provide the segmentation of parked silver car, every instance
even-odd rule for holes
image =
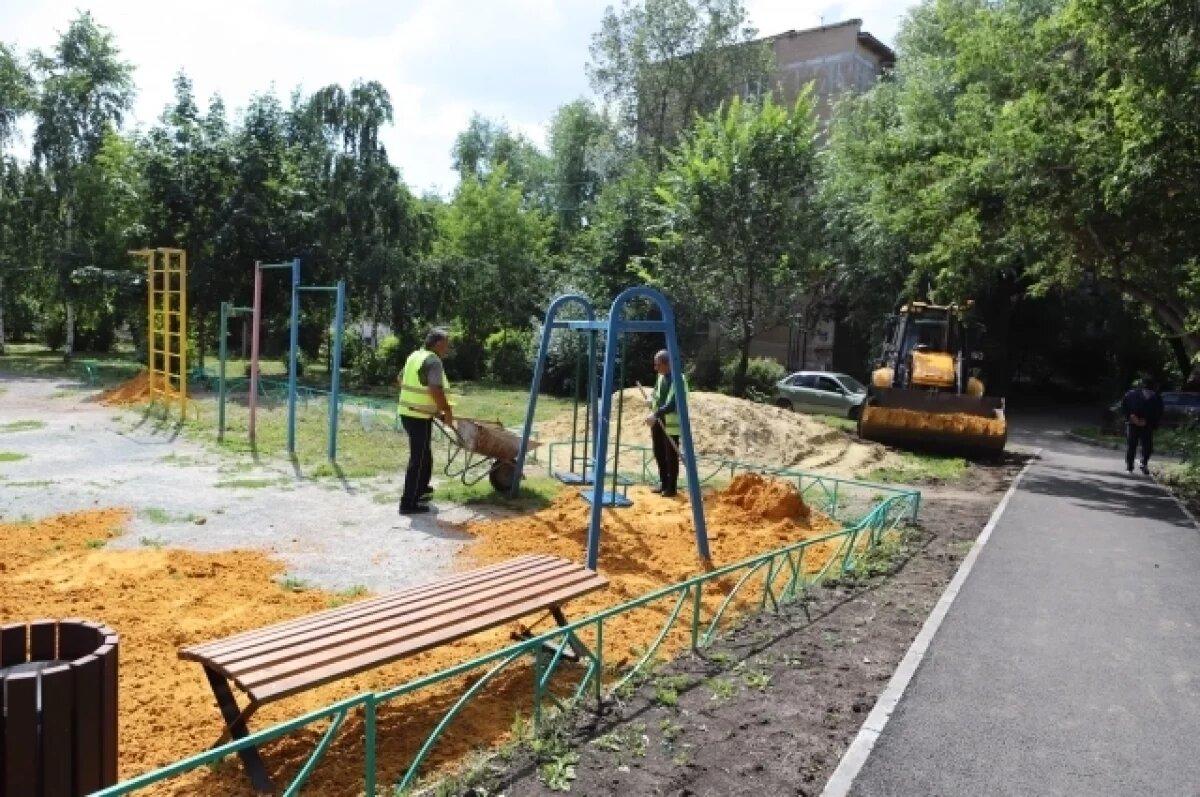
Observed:
[[[820,371],[802,371],[791,374],[776,384],[776,405],[807,413],[832,415],[856,420],[867,397],[867,388],[851,376],[839,373]]]

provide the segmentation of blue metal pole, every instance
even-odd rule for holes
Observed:
[[[586,566],[594,572],[597,568],[599,541],[604,500],[604,486],[609,424],[615,378],[617,346],[613,343],[620,336],[615,305],[608,321],[601,401],[597,422],[597,435],[592,473],[592,497],[587,540]]]
[[[296,414],[298,338],[299,293],[300,277],[300,261],[298,257],[292,260],[292,286],[288,393],[288,420],[287,447],[289,454],[295,454],[295,436]]]
[[[692,509],[697,549],[702,565],[709,570],[713,567],[708,542],[705,518],[693,439],[681,358],[672,309],[664,298],[659,304],[665,324],[668,352],[671,365],[673,386],[680,423],[680,442],[685,461],[689,497]]]
[[[332,378],[330,404],[328,456],[330,462],[336,462],[336,457],[339,415],[341,358],[344,319],[345,285],[344,280],[339,280],[337,284],[335,316],[334,347],[332,365]]]
[[[561,307],[569,303],[577,303],[582,306],[589,321],[595,319],[594,309],[589,301],[583,296],[572,294],[564,294],[554,299],[549,306],[544,322],[535,369],[531,384],[531,388],[526,410],[521,440],[519,444],[515,473],[509,495],[515,497],[518,493],[528,450],[528,442],[532,433],[532,428],[536,405],[536,400],[545,371],[545,364],[556,317]]]
[[[227,336],[227,323],[230,306],[230,302],[222,302],[220,306],[220,325],[218,383],[218,442],[223,442],[225,426],[226,378]]]

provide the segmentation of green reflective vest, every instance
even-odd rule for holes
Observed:
[[[654,393],[654,406],[655,410],[667,403],[674,395],[674,387],[673,380],[660,374],[657,378]],[[681,432],[678,411],[672,411],[663,416],[662,421],[668,436],[679,436]],[[686,377],[682,377],[685,392],[687,388]]]
[[[424,419],[430,419],[436,416],[439,411],[438,406],[430,394],[427,386],[421,384],[418,372],[429,356],[437,355],[421,347],[407,358],[402,373],[401,386],[399,396],[398,415]],[[448,391],[451,387],[443,369],[443,390]]]

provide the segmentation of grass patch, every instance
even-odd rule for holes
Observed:
[[[23,453],[18,452],[0,451],[0,463],[21,461],[19,460],[28,459],[28,455]]]
[[[835,416],[823,415],[813,415],[812,418],[832,428],[849,433],[855,433],[857,429],[857,422],[848,418]]]
[[[85,547],[88,549],[98,549],[103,547],[107,544],[105,540],[97,539],[90,539],[85,542]]]
[[[144,367],[144,363],[133,359],[134,350],[119,350],[114,353],[75,352],[71,362],[64,362],[62,352],[47,349],[41,344],[11,344],[6,346],[5,354],[0,357],[0,372],[42,377],[64,377],[82,380],[85,376],[82,361],[94,362],[97,382],[102,385],[116,384],[129,379]]]
[[[50,486],[56,483],[52,480],[29,480],[25,481],[6,481],[6,486],[17,488],[40,488]]]
[[[328,603],[329,608],[336,608],[364,597],[370,593],[364,585],[355,585],[347,589],[338,592],[329,598]]]
[[[244,479],[235,479],[223,480],[216,482],[214,486],[219,488],[252,489],[259,489],[282,485],[288,483],[288,480],[275,478],[271,479],[263,479],[248,478]]]
[[[360,478],[399,473],[405,468],[408,455],[406,435],[394,426],[395,391],[389,387],[383,396],[355,396],[373,404],[370,412],[362,412],[363,404],[345,403],[338,421],[337,462],[335,466],[327,460],[329,422],[327,401],[322,397],[300,398],[297,403],[295,433],[295,464],[307,477],[320,479]],[[160,408],[146,408],[138,425],[166,432],[178,431],[231,455],[286,459],[288,418],[286,399],[271,391],[259,401],[256,419],[256,443],[252,447],[248,438],[249,416],[245,393],[235,393],[226,400],[226,431],[222,443],[216,443],[217,403],[214,395],[202,392],[190,398],[188,416],[185,420],[163,414]],[[528,390],[470,383],[455,386],[457,416],[497,420],[508,426],[518,426],[524,419]],[[570,401],[539,395],[536,420],[544,420],[570,408]],[[451,451],[444,436],[434,432],[435,468],[443,468]],[[314,386],[327,390],[328,379],[314,382]]]
[[[969,466],[966,459],[959,457],[946,457],[908,452],[900,453],[901,460],[897,465],[875,469],[865,476],[866,481],[889,483],[910,483],[936,480],[947,482],[960,480],[965,476]]]
[[[16,432],[34,430],[43,428],[47,425],[44,421],[36,420],[20,420],[3,424],[0,424],[0,433]]]
[[[434,493],[435,500],[443,500],[466,505],[490,505],[525,511],[542,509],[549,506],[563,485],[555,480],[545,477],[530,477],[522,480],[520,493],[516,498],[511,498],[494,490],[486,479],[474,485],[468,486],[457,480],[446,480],[439,484]]]
[[[202,519],[201,516],[191,513],[173,513],[165,509],[154,507],[150,507],[138,510],[138,516],[151,523],[162,525],[176,523],[194,523]]]
[[[166,541],[159,537],[140,537],[139,542],[143,547],[160,548],[165,547]]]

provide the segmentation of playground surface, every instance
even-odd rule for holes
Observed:
[[[17,605],[37,616],[96,615],[122,632],[123,677],[144,673],[133,692],[123,683],[122,776],[130,776],[200,750],[213,741],[218,716],[198,666],[175,660],[177,647],[335,605],[371,592],[418,584],[453,569],[529,551],[581,554],[584,505],[568,491],[532,518],[489,514],[444,505],[433,518],[397,518],[393,501],[375,501],[381,489],[398,489],[397,475],[360,482],[299,480],[286,460],[236,461],[185,438],[135,409],[122,410],[97,404],[95,394],[55,380],[0,379],[0,449],[22,457],[0,464],[1,510],[5,527],[6,594],[0,605]],[[695,551],[685,519],[686,505],[634,488],[639,507],[631,515],[612,514],[617,522],[602,543],[601,563],[612,562],[613,592],[600,603],[567,607],[575,617],[696,573]],[[802,509],[761,490],[728,495],[709,508],[714,551],[720,560],[729,561],[833,528],[818,516],[803,520]],[[508,643],[508,629],[445,650],[433,651],[264,710],[256,721],[258,728],[362,691],[386,688]],[[519,673],[501,681],[456,721],[456,733],[442,741],[434,765],[504,738],[512,721],[515,692],[528,685]],[[454,683],[381,718],[380,776],[396,777],[387,760],[405,761],[420,738],[415,730],[433,723],[461,686]],[[361,734],[349,727],[330,751],[311,784],[320,794],[340,794],[334,784],[361,782]],[[249,790],[235,765],[183,779],[172,787],[180,794],[238,794]],[[284,772],[296,770],[319,730],[309,730],[267,746],[264,755]],[[982,470],[970,504],[982,511],[1001,472]],[[624,645],[630,658],[649,640],[615,632],[607,645]],[[650,607],[642,624],[658,628],[666,608]],[[905,638],[908,620],[878,627]],[[937,498],[922,508],[938,524]],[[61,512],[76,513],[47,523],[29,523]],[[668,642],[665,653],[686,647]]]

